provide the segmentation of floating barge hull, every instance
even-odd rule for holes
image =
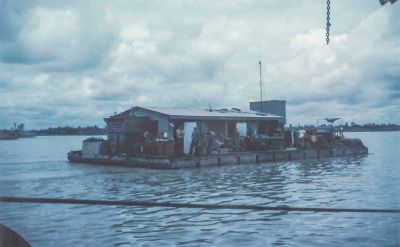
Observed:
[[[254,152],[242,152],[225,154],[221,154],[198,156],[188,156],[172,158],[150,156],[152,157],[138,157],[116,156],[111,156],[99,155],[91,157],[87,157],[83,156],[81,151],[72,151],[68,153],[68,158],[70,162],[77,163],[87,163],[109,165],[114,165],[135,167],[157,169],[169,169],[192,168],[196,168],[225,165],[242,164],[268,162],[295,160],[328,158],[355,155],[363,155],[368,154],[368,148],[358,148],[347,147],[345,148],[319,149],[300,150],[294,149]]]

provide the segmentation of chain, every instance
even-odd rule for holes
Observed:
[[[326,22],[327,20],[326,25],[326,41],[328,46],[329,42],[330,38],[329,39],[330,33],[329,34],[330,30],[330,25],[331,27],[330,18],[330,0],[327,0],[327,17]]]

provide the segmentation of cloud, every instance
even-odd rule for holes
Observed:
[[[25,122],[27,127],[36,128],[69,124],[81,125],[90,124],[103,125],[102,118],[135,105],[207,107],[209,102],[212,106],[248,108],[248,102],[259,99],[258,59],[263,61],[264,96],[268,99],[285,99],[288,103],[288,123],[313,123],[319,118],[327,116],[339,116],[350,122],[399,122],[400,37],[399,4],[380,7],[378,2],[365,4],[363,0],[332,4],[332,29],[330,46],[325,45],[324,17],[324,4],[317,1],[249,1],[190,2],[130,1],[76,1],[68,2],[60,1],[4,2],[1,9],[0,39],[0,114],[2,127],[9,127],[14,122]]]
[[[102,12],[101,18],[98,18],[84,9],[83,10],[72,7],[62,8],[42,6],[38,5],[22,10],[20,17],[23,21],[23,26],[19,20],[18,24],[12,25],[12,19],[13,15],[9,14],[5,19],[11,23],[2,26],[9,26],[2,31],[9,37],[9,41],[2,45],[0,51],[0,57],[5,62],[36,65],[44,70],[67,71],[65,70],[83,69],[97,65],[113,46],[118,32],[118,27],[114,21],[112,16],[106,12]],[[14,25],[16,30],[8,32]]]

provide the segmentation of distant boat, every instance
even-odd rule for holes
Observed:
[[[13,134],[9,133],[0,133],[0,140],[14,140],[18,139],[18,135],[11,133]]]

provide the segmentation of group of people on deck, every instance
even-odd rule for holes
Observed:
[[[239,132],[236,129],[233,137],[230,141],[230,145],[227,145],[227,140],[221,132],[217,137],[214,131],[208,131],[205,133],[201,133],[196,126],[193,130],[191,137],[192,139],[190,146],[189,153],[191,155],[195,155],[210,154],[214,151],[218,151],[218,149],[225,146],[229,146],[236,151],[240,150],[241,141]]]

